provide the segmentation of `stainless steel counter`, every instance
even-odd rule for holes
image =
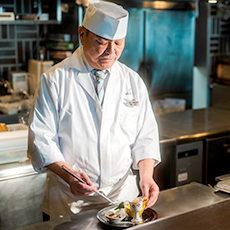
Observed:
[[[198,212],[199,213],[201,209],[211,209],[211,210],[215,209],[214,204],[218,206],[226,206],[225,201],[230,202],[229,196],[224,194],[215,194],[213,189],[207,186],[195,182],[190,184],[189,184],[178,187],[172,189],[161,191],[157,203],[151,208],[158,213],[158,219],[140,226],[131,227],[130,229],[159,229],[154,226],[160,226],[162,222],[166,227],[168,222],[172,223],[172,220],[178,221],[178,219],[183,222],[180,223],[186,224],[180,217],[188,215],[190,212],[193,218],[189,219],[186,219],[188,225],[194,222],[194,213]],[[85,212],[49,221],[28,226],[17,229],[20,230],[41,230],[39,229],[48,230],[65,230],[71,229],[90,230],[102,230],[111,229],[111,227],[101,223],[97,220],[96,215],[99,209],[93,209]],[[172,229],[171,226],[166,228],[160,228],[163,229]],[[212,222],[212,218],[209,218],[209,221]],[[221,228],[213,228],[214,229],[218,230]],[[188,230],[191,228],[183,228]],[[192,228],[195,229],[200,229],[198,228]]]
[[[19,227],[36,223],[41,222],[42,220],[41,204],[43,199],[43,194],[46,177],[46,174],[39,174],[35,172],[32,166],[29,161],[25,162],[0,165],[0,229],[9,230],[14,229]]]
[[[213,186],[216,182],[215,177],[230,173],[229,163],[230,157],[229,153],[230,149],[229,147],[230,139],[230,110],[217,108],[218,107],[209,107],[204,109],[190,110],[172,113],[168,113],[157,116],[156,118],[158,122],[160,135],[161,136],[162,156],[163,161],[155,171],[156,180],[160,186],[161,189],[165,189],[169,188],[192,181],[197,181],[206,184],[210,184]],[[198,145],[198,142],[202,142],[203,146],[199,152],[203,151],[202,155],[196,155],[203,158],[202,166],[198,167],[195,156],[180,159],[178,154],[184,149],[184,151],[195,150],[197,149],[195,145]],[[164,148],[166,140],[170,143],[172,151],[168,151],[169,148]],[[188,176],[179,181],[179,172],[182,176],[187,174]],[[167,171],[171,172],[166,175],[165,177]],[[173,152],[173,144],[175,150]],[[181,168],[177,168],[180,164]]]
[[[230,124],[229,120],[230,114],[230,110],[227,110],[210,107],[210,108],[195,110],[189,110],[161,115],[157,117],[161,138],[160,143],[162,148],[162,152],[165,153],[165,149],[167,149],[167,154],[164,154],[164,161],[157,167],[165,166],[168,170],[168,164],[173,163],[169,161],[167,164],[167,159],[169,155],[175,154],[177,144],[194,141],[201,140],[208,136],[218,135],[221,133],[230,133]],[[15,163],[3,165],[0,165],[0,176],[1,188],[5,188],[0,190],[1,198],[7,195],[10,203],[9,209],[16,198],[16,201],[21,193],[26,201],[31,194],[37,188],[39,191],[39,195],[35,194],[37,198],[36,199],[37,213],[40,212],[40,207],[42,200],[42,196],[45,179],[45,175],[43,174],[39,175],[34,171],[30,162],[26,162],[22,163]],[[178,188],[170,190],[162,191],[158,201],[153,208],[158,212],[159,218],[156,222],[162,220],[166,217],[177,215],[192,209],[200,208],[202,204],[208,205],[219,201],[219,197],[210,194],[210,188],[205,187],[198,197],[193,195],[199,191],[198,186],[194,188],[189,186],[189,190],[196,189],[193,193],[189,192],[184,185],[182,190]],[[46,224],[41,223],[42,227],[39,224],[27,229],[59,229],[68,222],[68,226],[78,226],[82,224],[84,226],[86,220],[89,225],[87,229],[108,229],[107,227],[99,223],[96,218],[97,209],[93,210],[89,210],[86,214],[75,215],[52,221]],[[5,218],[1,218],[0,230],[4,223],[9,224],[11,223],[6,220],[13,217],[12,211],[7,215],[1,211],[0,215],[5,214]],[[159,174],[163,179],[163,181],[167,181],[172,173],[172,171],[166,170],[161,170]],[[15,189],[22,192],[13,194],[8,192],[8,190],[13,192],[11,187],[17,185]],[[34,205],[29,201],[26,208],[31,211]],[[31,189],[25,189],[24,183],[31,184]],[[186,205],[183,205],[176,202],[179,197]],[[5,206],[4,199],[1,199],[0,208]],[[41,213],[35,221],[41,220]],[[207,197],[206,190],[209,191],[210,197]],[[188,200],[187,198],[181,194],[186,194],[189,198]],[[17,205],[21,206],[21,203],[17,201]],[[21,224],[16,226],[23,226],[23,222]],[[30,199],[34,201],[34,196]],[[155,171],[155,175],[157,175],[157,171]],[[200,196],[202,200],[198,200]]]
[[[209,107],[204,109],[190,110],[180,111],[182,112],[168,113],[156,117],[158,122],[160,135],[162,140],[173,139],[177,140],[178,143],[189,142],[187,141],[198,140],[203,139],[208,136],[218,135],[221,133],[230,133],[230,123],[229,119],[230,115],[230,110],[215,108],[217,107]]]
[[[133,228],[133,230],[137,229],[146,230],[150,230],[154,229],[161,230],[168,230],[166,229],[175,230],[225,230],[229,229],[230,223],[229,214],[230,216],[230,199],[221,201],[212,205],[208,206],[198,209],[173,217],[160,221],[156,222],[153,224],[147,224],[140,227],[138,226]]]
[[[0,181],[2,181],[17,178],[25,176],[33,175],[37,175],[38,173],[34,170],[32,165],[29,160],[28,161],[22,162],[17,162],[13,163],[5,164],[0,165]]]

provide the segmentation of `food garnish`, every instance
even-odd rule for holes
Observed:
[[[125,208],[124,203],[125,202],[121,202],[114,210]]]

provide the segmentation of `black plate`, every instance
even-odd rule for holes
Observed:
[[[120,227],[125,228],[134,226],[135,224],[128,220],[123,220],[120,222],[115,224],[110,222],[110,221],[105,215],[105,213],[113,207],[109,206],[101,210],[97,213],[97,216],[98,220],[107,225],[116,227]],[[150,209],[145,209],[142,215],[142,216],[144,220],[143,224],[147,222],[152,221],[156,219],[158,215],[157,214],[154,210]]]

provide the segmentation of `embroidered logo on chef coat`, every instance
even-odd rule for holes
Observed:
[[[129,90],[124,94],[127,95],[132,95],[132,93],[131,89],[127,89]]]
[[[139,106],[139,101],[136,99],[128,100],[130,99],[125,99],[125,105],[129,107]]]

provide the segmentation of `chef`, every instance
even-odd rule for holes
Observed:
[[[153,205],[156,201],[159,193],[159,189],[153,178],[154,167],[160,162],[158,127],[150,103],[146,87],[139,75],[131,69],[118,61],[124,48],[128,22],[128,12],[120,6],[110,2],[100,1],[93,1],[89,5],[85,14],[82,26],[78,30],[82,46],[78,47],[72,55],[52,67],[41,76],[41,81],[36,93],[34,106],[31,114],[29,130],[29,150],[34,168],[39,173],[47,173],[42,210],[52,219],[80,212],[102,204],[108,204],[107,200],[94,192],[98,190],[115,202],[119,202],[135,198],[139,195],[139,191],[136,179],[132,172],[131,168],[139,170],[140,179],[139,184],[143,198],[148,198],[147,208]],[[86,184],[82,183],[63,170],[63,166],[85,181]]]

